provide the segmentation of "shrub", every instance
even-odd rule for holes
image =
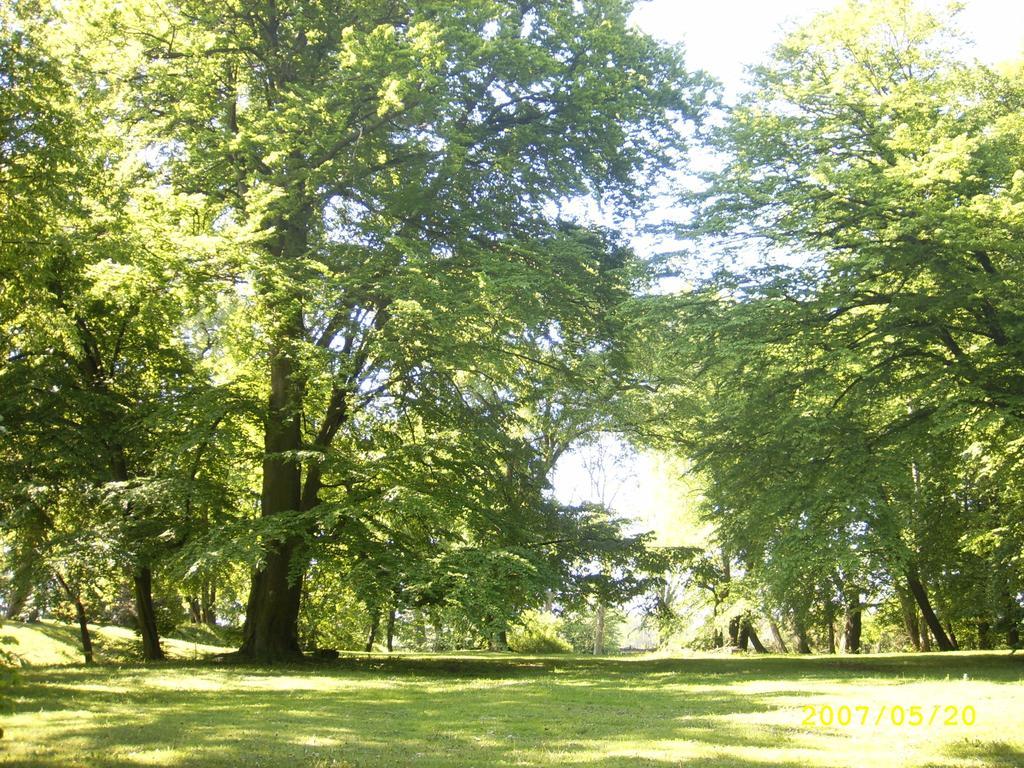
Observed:
[[[529,611],[520,616],[520,624],[509,629],[508,636],[509,649],[518,653],[546,654],[572,652],[572,645],[559,634],[561,622],[556,616],[536,611]]]

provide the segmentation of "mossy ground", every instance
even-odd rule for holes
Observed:
[[[823,766],[1024,766],[1024,656],[999,653],[847,657],[730,657],[636,658],[536,657],[483,654],[457,656],[353,655],[325,665],[255,668],[183,660],[157,664],[27,667],[18,671],[0,719],[6,733],[0,743],[0,764],[24,766],[331,766],[359,768],[405,766],[560,766],[567,768],[634,766],[691,766],[695,768],[742,768]],[[935,723],[916,726],[872,722],[880,708],[921,706],[927,715],[934,705],[969,706],[977,712],[974,725]],[[829,727],[804,725],[803,705],[870,707],[872,723]]]

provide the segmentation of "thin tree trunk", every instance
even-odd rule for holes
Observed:
[[[489,614],[484,617],[484,623],[489,629],[487,637],[487,651],[494,652],[504,649],[500,648],[498,633],[495,627],[496,623],[492,615]]]
[[[844,630],[844,649],[847,654],[856,654],[860,652],[862,629],[862,608],[859,589],[852,588],[847,590],[847,600]]]
[[[717,619],[719,612],[720,599],[717,593],[712,590],[714,601],[712,608],[712,619],[715,626],[713,633],[713,648],[724,648],[724,634],[721,629],[717,627]]]
[[[386,644],[388,653],[393,652],[394,648],[394,641],[396,618],[397,610],[393,607],[389,610],[386,631]]]
[[[731,557],[723,546],[719,551],[722,568],[722,584],[719,592],[715,594],[715,615],[718,615],[719,606],[727,600],[731,589]],[[737,618],[733,618],[729,620],[727,631],[730,647],[738,647],[739,625]],[[720,629],[716,631],[716,647],[725,647],[725,634]]]
[[[773,639],[781,653],[788,653],[788,649],[778,626],[774,620],[769,620],[769,626]]]
[[[200,606],[201,622],[211,627],[216,627],[216,583],[204,580],[202,587],[200,601]]]
[[[959,644],[950,621],[945,622],[945,628],[949,639],[952,646],[953,650],[959,650]]]
[[[152,573],[149,567],[138,567],[134,574],[133,581],[137,624],[143,644],[143,657],[149,661],[156,661],[165,659],[160,643],[152,597]]]
[[[606,607],[603,601],[599,601],[597,605],[595,620],[594,638],[593,655],[604,655],[605,651],[605,633]]]
[[[930,603],[925,587],[916,574],[908,573],[906,577],[908,586],[920,609],[923,617],[940,651],[951,651],[955,648],[943,628]]]
[[[380,609],[375,609],[371,615],[371,623],[365,650],[368,653],[372,653],[380,623]]]
[[[827,599],[825,605],[827,639],[828,653],[832,655],[836,654],[835,612],[835,607],[831,599]]]
[[[444,643],[444,639],[443,635],[444,631],[444,626],[438,616],[430,616],[430,625],[433,631],[433,639],[431,643],[432,650],[436,652],[443,650]]]
[[[202,614],[199,597],[194,596],[187,596],[186,598],[189,608],[189,619],[192,624],[200,624],[202,621]]]
[[[417,611],[413,625],[415,630],[417,646],[424,649],[428,647],[428,640],[427,621],[422,611]]]
[[[143,645],[143,657],[148,661],[159,661],[165,658],[160,645],[159,636],[152,596],[152,572],[148,563],[136,562],[133,574],[133,591],[136,623]],[[122,445],[114,444],[111,453],[111,471],[113,479],[118,482],[128,482],[131,478],[126,451]],[[130,501],[125,510],[126,517],[130,515],[132,506]]]
[[[83,655],[85,664],[94,664],[93,648],[85,608],[78,593],[72,590],[60,573],[55,571],[54,575],[68,598],[74,605],[76,612],[76,617],[79,627]]]
[[[991,626],[989,622],[982,620],[977,621],[978,643],[978,648],[981,650],[990,650],[993,646],[991,628]]]
[[[923,650],[921,633],[916,604],[910,594],[899,587],[897,591],[905,626],[910,640],[914,648],[919,652]]]
[[[1007,593],[1007,644],[1012,649],[1018,648],[1020,644],[1020,613],[1018,604],[1013,595]]]
[[[73,599],[76,611],[76,616],[79,628],[84,660],[86,664],[90,664],[94,663],[93,649],[90,632],[88,628],[87,615],[82,601],[77,596]]]

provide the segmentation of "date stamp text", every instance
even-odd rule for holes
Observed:
[[[801,707],[804,716],[801,725],[813,727],[830,727],[834,726],[851,727],[878,727],[893,726],[900,727],[973,726],[977,720],[977,713],[973,705],[944,705],[940,704],[907,706],[897,705],[852,706],[844,705],[827,705],[805,705]]]

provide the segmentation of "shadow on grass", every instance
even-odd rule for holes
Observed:
[[[691,680],[706,677],[817,679],[869,677],[880,677],[944,680],[968,674],[970,678],[997,681],[1019,681],[1024,675],[1024,655],[988,654],[925,654],[882,656],[794,656],[790,655],[734,656],[719,658],[604,658],[569,656],[526,656],[440,657],[369,654],[350,654],[334,661],[317,664],[315,668],[327,670],[365,671],[451,678],[500,678],[547,675],[551,673],[597,673],[604,678],[634,678],[638,675],[679,675]]]
[[[675,765],[705,768],[799,767],[820,750],[797,725],[762,718],[778,711],[780,697],[812,698],[820,692],[800,687],[800,680],[885,676],[894,678],[945,679],[960,668],[945,657],[834,659],[704,659],[602,660],[556,657],[486,657],[470,659],[366,656],[344,658],[329,665],[265,668],[203,664],[167,664],[154,669],[69,667],[58,670],[27,670],[13,693],[18,711],[40,714],[40,731],[23,734],[32,754],[12,753],[5,765],[133,767],[144,761],[170,766],[334,766],[341,768],[418,765],[427,767],[557,765],[566,768],[604,768]],[[1020,752],[1009,743],[958,743],[954,759],[980,759],[987,765],[1024,765]],[[1021,665],[1002,656],[966,657],[972,678],[1000,681],[1019,680]],[[754,695],[729,688],[751,680],[773,680],[781,687]],[[7,734],[12,748],[23,736],[14,727]]]
[[[988,768],[1021,768],[1024,764],[1024,750],[1014,745],[1002,741],[990,742],[969,739],[949,746],[943,751],[950,756],[958,760],[967,760],[978,761]]]

